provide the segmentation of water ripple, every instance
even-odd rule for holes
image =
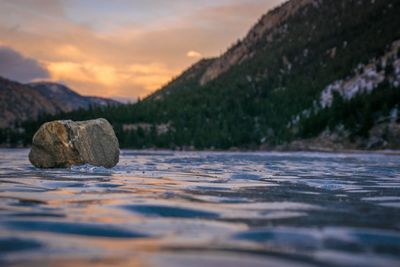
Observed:
[[[27,160],[28,149],[0,149],[0,266],[177,266],[396,266],[400,265],[400,157],[395,155],[330,153],[247,153],[140,151],[122,150],[120,164],[112,169],[107,169],[86,165],[64,169],[42,170],[32,167]]]

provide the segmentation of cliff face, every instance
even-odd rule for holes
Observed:
[[[65,86],[54,83],[41,83],[23,84],[5,79],[0,77],[0,128],[9,127],[15,122],[21,122],[28,119],[35,119],[41,114],[54,114],[62,112],[67,112],[82,108],[85,109],[91,106],[108,105],[115,105],[119,103],[109,99],[82,96],[73,91]]]
[[[223,73],[228,71],[230,68],[255,55],[256,50],[255,46],[260,42],[273,42],[273,36],[274,32],[279,31],[279,27],[283,27],[286,19],[297,12],[306,5],[318,5],[318,0],[293,0],[284,3],[282,6],[278,7],[264,15],[248,33],[247,36],[232,47],[222,55],[214,60],[212,64],[206,69],[200,80],[200,84],[204,85],[208,82],[215,79]]]

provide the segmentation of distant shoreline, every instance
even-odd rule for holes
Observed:
[[[394,155],[400,155],[400,150],[391,149],[371,150],[344,149],[342,150],[316,149],[306,149],[302,150],[294,149],[273,149],[269,150],[263,149],[256,150],[246,149],[229,149],[231,150],[207,149],[200,150],[192,149],[176,149],[174,150],[170,149],[148,148],[143,149],[129,148],[120,148],[121,150],[126,151],[131,151],[154,152],[166,152],[164,153],[173,152],[197,152],[204,153],[202,152],[211,153],[300,153],[304,152],[309,153],[315,153],[338,154],[342,153],[347,154],[371,154]],[[31,147],[12,147],[0,146],[1,150],[13,149],[20,150],[27,150]]]

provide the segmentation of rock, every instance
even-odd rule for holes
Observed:
[[[58,121],[54,121],[43,124],[33,137],[32,148],[29,155],[30,162],[35,166],[41,168],[67,168],[74,165],[90,164],[96,166],[102,166],[108,168],[114,167],[119,162],[119,143],[111,125],[106,119],[96,119],[85,121],[75,122],[70,120]]]

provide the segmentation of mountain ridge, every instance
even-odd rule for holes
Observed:
[[[158,91],[155,95],[160,95],[174,88],[175,94],[165,94],[165,99],[150,96],[145,104],[147,112],[157,117],[150,109],[165,113],[170,112],[168,116],[157,116],[164,122],[172,117],[171,130],[176,132],[174,142],[183,145],[197,147],[220,147],[227,148],[246,144],[252,147],[299,147],[299,140],[313,138],[320,140],[319,134],[326,139],[335,139],[328,146],[335,150],[335,142],[345,144],[337,147],[364,148],[374,148],[378,142],[383,147],[392,148],[390,144],[400,148],[393,138],[389,140],[381,133],[377,137],[378,128],[384,128],[393,133],[397,132],[396,118],[391,124],[378,124],[388,111],[396,114],[396,103],[400,101],[397,94],[393,94],[384,88],[385,94],[381,99],[380,107],[369,108],[368,103],[373,101],[371,91],[357,90],[352,94],[357,98],[364,98],[365,104],[345,98],[345,105],[357,104],[361,109],[346,107],[351,110],[350,119],[336,111],[332,112],[339,104],[331,104],[325,111],[324,106],[315,109],[317,114],[307,115],[319,101],[328,85],[344,81],[339,87],[347,90],[349,81],[356,79],[355,87],[361,87],[361,83],[371,78],[358,79],[352,72],[361,71],[361,66],[375,63],[375,58],[380,58],[400,37],[400,21],[395,14],[400,10],[399,3],[395,1],[340,1],[334,2],[324,1],[292,0],[285,3],[262,16],[248,34],[219,57],[211,59],[207,66],[197,65],[197,77],[189,77],[186,71],[173,82]],[[223,131],[238,132],[233,126],[242,120],[247,131],[242,131],[238,137],[220,136],[217,141],[211,142],[195,137],[199,135],[210,136],[202,128],[207,126],[211,129],[229,127]],[[400,77],[398,58],[399,49],[396,47],[391,53],[393,61],[389,67],[395,70],[394,74],[380,70],[381,83],[385,81],[396,80]],[[183,134],[188,129],[192,134],[192,138]],[[334,123],[321,122],[323,116],[326,121],[334,119]],[[332,103],[336,98],[337,90],[332,95]],[[180,112],[173,104],[177,104],[184,111]],[[187,109],[192,110],[190,115],[183,114]],[[380,69],[388,68],[383,61]],[[229,123],[230,113],[236,113]],[[201,116],[197,120],[202,123],[191,122],[195,118]],[[289,124],[295,119],[299,120],[297,124]],[[290,146],[292,141],[297,141],[296,145]],[[349,128],[344,131],[340,130],[343,126]],[[399,87],[392,83],[390,87]],[[190,88],[190,90],[179,90],[183,88]],[[235,100],[233,96],[244,100]],[[231,143],[230,138],[237,139]],[[262,105],[270,106],[263,109]],[[311,144],[314,148],[319,145]],[[187,140],[179,142],[181,138]]]
[[[111,99],[93,96],[85,96],[81,95],[65,85],[59,83],[51,82],[34,82],[26,84],[37,90],[48,98],[55,100],[59,104],[60,108],[63,112],[67,112],[79,108],[87,108],[98,105],[100,106],[115,105],[119,104],[119,102],[115,100]]]
[[[254,55],[251,50],[257,42],[258,42],[268,33],[269,33],[266,39],[269,43],[273,41],[272,32],[279,24],[283,22],[290,16],[295,13],[300,9],[307,5],[317,5],[319,0],[294,0],[286,2],[270,11],[261,17],[257,23],[253,26],[245,37],[230,48],[223,54],[215,59],[202,76],[199,84],[204,85],[209,81],[213,80],[236,64],[238,64]]]
[[[55,114],[63,112],[69,112],[81,108],[86,109],[92,106],[97,106],[116,105],[120,103],[110,99],[80,95],[64,85],[52,82],[39,82],[24,84],[0,77],[0,127],[11,127],[16,122],[20,122],[31,119],[35,119],[44,114]]]

